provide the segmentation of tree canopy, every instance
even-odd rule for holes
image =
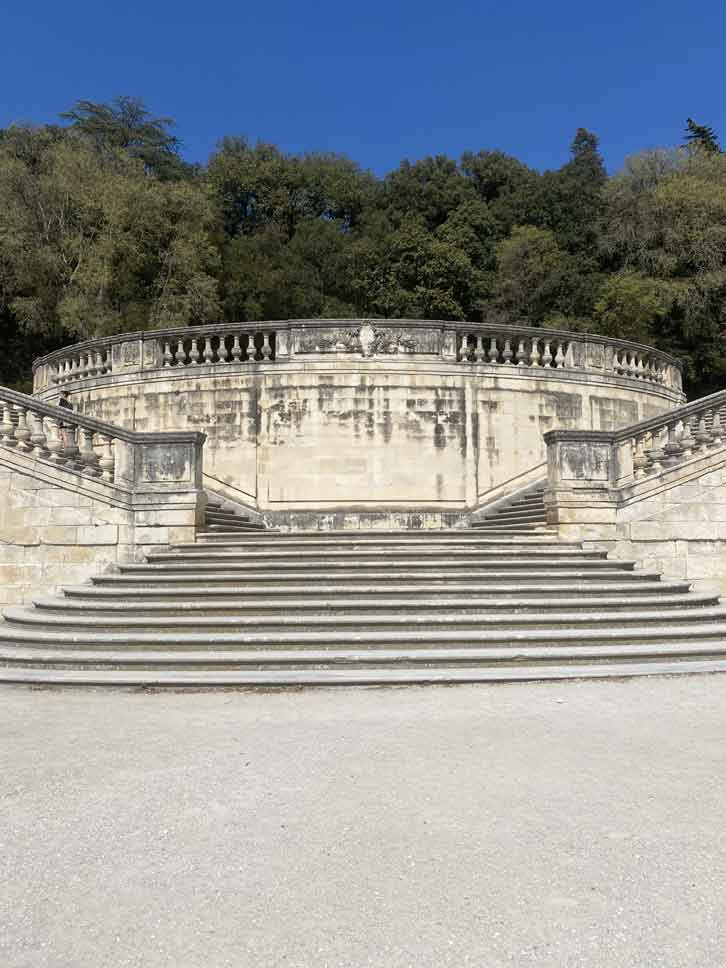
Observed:
[[[574,133],[568,160],[558,169],[540,173],[497,149],[470,150],[457,159],[442,155],[402,163],[380,179],[343,156],[329,153],[291,154],[274,145],[225,135],[204,167],[184,163],[171,118],[153,116],[140,98],[120,97],[108,104],[81,100],[61,115],[62,125],[14,126],[0,132],[0,330],[7,350],[0,362],[0,382],[26,386],[32,357],[77,338],[152,327],[302,316],[373,316],[447,318],[475,321],[508,318],[533,325],[593,331],[654,344],[685,358],[691,393],[722,387],[726,371],[726,161],[712,128],[688,120],[686,146],[637,154],[612,178],[606,173],[596,136],[582,127]]]

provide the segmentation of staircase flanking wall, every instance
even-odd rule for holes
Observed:
[[[81,581],[130,561],[143,560],[145,554],[178,541],[192,540],[204,514],[205,496],[201,488],[202,434],[138,435],[79,416],[0,387],[0,607],[31,600],[36,594],[57,589],[64,581]]]
[[[549,475],[545,497],[547,519],[564,539],[584,541],[586,547],[603,549],[613,558],[631,558],[671,579],[688,580],[696,590],[717,593],[726,600],[726,391],[693,402],[661,418],[655,418],[613,433],[554,431],[548,435]]]

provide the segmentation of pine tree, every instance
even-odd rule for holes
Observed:
[[[711,126],[697,124],[693,119],[689,117],[686,124],[685,142],[698,146],[709,152],[716,153],[720,153],[721,151],[718,138]]]

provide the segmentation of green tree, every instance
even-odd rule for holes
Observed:
[[[685,142],[690,145],[698,147],[708,152],[717,153],[721,151],[718,138],[711,126],[697,124],[693,119],[689,117],[686,123]]]
[[[141,160],[148,171],[164,177],[179,177],[188,173],[190,166],[186,166],[179,157],[180,140],[168,130],[176,123],[169,117],[153,117],[141,98],[120,95],[108,103],[80,100],[70,109],[58,115],[63,119],[70,122],[71,129],[86,138],[101,151],[114,151],[121,149],[132,157]]]

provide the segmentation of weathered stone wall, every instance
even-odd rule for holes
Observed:
[[[85,415],[136,431],[203,430],[207,435],[203,466],[208,483],[238,500],[271,512],[350,509],[403,508],[444,512],[472,508],[497,490],[519,486],[521,476],[540,466],[543,477],[546,451],[541,435],[554,427],[612,429],[671,409],[677,397],[667,389],[614,376],[607,378],[582,372],[510,368],[506,376],[500,369],[465,367],[455,363],[357,359],[330,354],[324,359],[258,365],[254,368],[203,366],[150,371],[143,376],[113,375],[69,386],[74,406]],[[42,394],[52,400],[57,389]]]
[[[715,592],[726,599],[726,447],[718,431],[704,431],[704,437],[713,437],[693,449],[694,439],[683,453],[672,457],[669,466],[659,466],[644,474],[633,474],[633,456],[639,457],[642,450],[632,445],[638,430],[626,434],[564,433],[549,436],[548,484],[545,496],[549,524],[557,527],[561,538],[583,542],[585,547],[606,551],[612,557],[636,561],[641,568],[663,574],[664,579],[687,579],[696,590]],[[657,451],[659,461],[666,459],[661,449]],[[657,437],[662,449],[665,438]],[[681,426],[676,417],[671,426]],[[674,435],[671,442],[685,439]]]
[[[32,601],[34,595],[55,593],[60,586],[76,584],[125,562],[142,560],[146,553],[172,543],[194,540],[196,523],[204,509],[199,506],[201,498],[194,492],[148,496],[135,507],[120,500],[115,487],[35,460],[31,457],[0,448],[0,607]]]
[[[667,488],[660,489],[647,498],[619,509],[616,520],[615,536],[611,552],[614,557],[638,560],[640,567],[660,572],[668,579],[688,579],[698,591],[715,591],[726,600],[726,450],[718,456],[714,455],[711,469]]]

